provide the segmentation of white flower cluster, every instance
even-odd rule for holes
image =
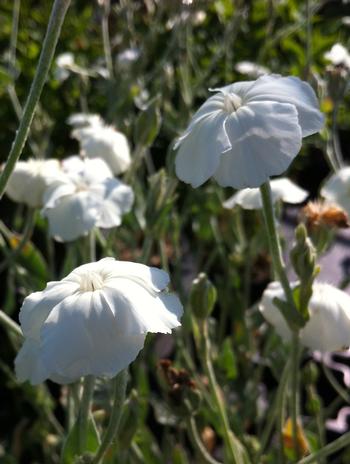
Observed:
[[[17,163],[7,185],[6,193],[14,201],[24,203],[31,207],[42,208],[42,214],[49,220],[49,229],[51,236],[60,241],[70,241],[87,234],[93,227],[110,228],[120,226],[123,215],[131,210],[134,199],[133,189],[114,177],[114,173],[120,173],[125,171],[131,162],[128,144],[124,135],[105,125],[98,115],[77,114],[71,117],[69,121],[76,127],[74,133],[79,136],[85,157],[74,156],[66,158],[61,162],[54,159],[21,161]]]

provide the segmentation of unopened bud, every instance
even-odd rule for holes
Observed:
[[[193,281],[191,290],[190,295],[190,302],[193,313],[197,319],[204,319],[208,317],[211,313],[214,307],[217,300],[217,292],[215,287],[209,279],[205,273],[200,273],[197,278]]]
[[[295,233],[296,241],[290,253],[291,262],[296,273],[301,280],[302,281],[309,281],[315,273],[316,257],[316,251],[310,239],[307,235],[306,228],[304,224],[300,224],[297,228]]]

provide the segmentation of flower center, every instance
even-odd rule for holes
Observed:
[[[242,107],[242,98],[237,95],[233,93],[229,94],[225,94],[224,97],[224,108],[227,112],[231,113],[237,111],[237,110],[241,105]]]
[[[80,286],[80,291],[85,292],[92,292],[98,290],[100,290],[104,285],[104,281],[103,277],[99,274],[95,272],[86,272],[85,274],[81,275]]]

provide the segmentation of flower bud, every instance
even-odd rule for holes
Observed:
[[[296,241],[290,253],[290,256],[293,267],[300,280],[304,281],[308,281],[313,275],[315,271],[316,256],[316,252],[314,247],[310,239],[307,235],[306,227],[300,223],[295,232]]]
[[[208,317],[211,313],[215,305],[217,298],[217,292],[215,287],[209,279],[205,273],[200,273],[197,278],[193,281],[191,290],[190,295],[190,302],[193,313],[197,319],[204,319]]]

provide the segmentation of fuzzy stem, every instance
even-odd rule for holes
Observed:
[[[79,447],[81,455],[86,449],[87,435],[88,429],[88,425],[90,410],[91,403],[93,395],[95,379],[93,376],[89,375],[84,378],[83,396],[82,395],[79,413]]]
[[[294,319],[300,319],[300,315],[295,305],[293,295],[286,272],[276,225],[273,206],[270,183],[267,180],[260,188],[263,206],[263,211],[265,222],[270,251],[273,263],[273,268],[275,273],[283,288],[289,308],[289,312]]]
[[[0,177],[0,199],[2,198],[9,178],[14,169],[15,165],[21,154],[28,136],[32,120],[44,85],[47,78],[48,73],[53,57],[64,19],[71,0],[55,0],[51,13],[49,22],[41,53],[38,65],[23,112],[22,118],[13,143],[5,166]]]

